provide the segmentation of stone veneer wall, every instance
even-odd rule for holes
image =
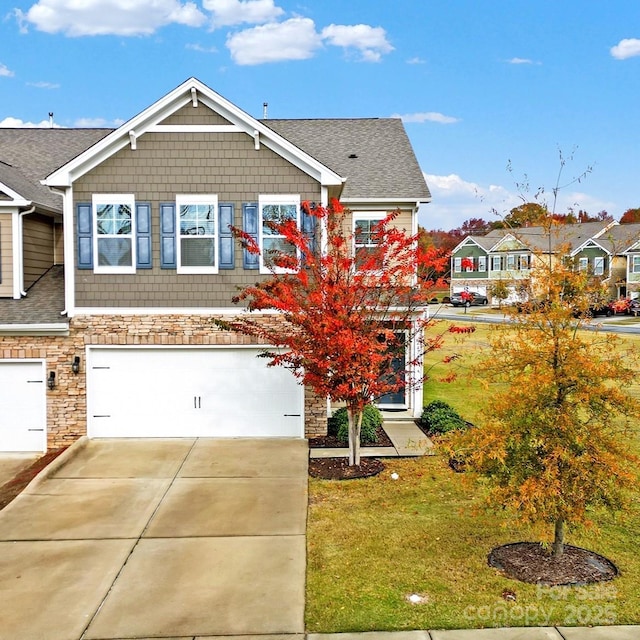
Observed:
[[[77,316],[71,320],[69,337],[0,336],[0,357],[6,359],[33,358],[46,360],[47,376],[50,371],[56,371],[56,386],[54,390],[47,390],[47,430],[48,448],[55,448],[68,445],[86,433],[86,390],[85,349],[86,345],[148,345],[153,346],[176,345],[201,345],[205,346],[226,345],[246,345],[257,344],[252,338],[231,332],[222,331],[214,326],[210,315],[159,315]],[[326,412],[326,400],[318,397],[309,389],[305,389],[305,437],[311,437],[326,434],[327,425]],[[72,374],[71,364],[75,355],[81,356],[80,374]],[[264,316],[265,322],[278,322],[276,316]]]

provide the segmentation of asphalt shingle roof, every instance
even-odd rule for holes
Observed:
[[[64,324],[68,322],[67,317],[60,314],[65,309],[64,286],[64,269],[62,265],[56,265],[50,269],[29,289],[27,297],[16,300],[12,299],[0,299],[0,325],[19,324]]]
[[[430,198],[430,193],[401,120],[393,118],[364,118],[360,119],[301,119],[289,120],[269,119],[260,121],[338,174],[348,178],[341,197],[348,198],[405,198],[425,200]]]
[[[0,181],[27,199],[49,209],[61,211],[62,202],[61,197],[40,184],[40,180],[72,159],[110,133],[113,129],[74,129],[52,128],[0,128]]]

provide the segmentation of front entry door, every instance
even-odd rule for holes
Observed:
[[[401,374],[402,386],[395,391],[385,394],[378,399],[377,403],[379,407],[396,408],[406,408],[406,388],[404,384],[405,380],[404,371],[406,367],[406,354],[405,333],[398,334],[400,339],[398,347],[398,352],[392,356],[391,367],[395,377],[398,372],[404,372]]]

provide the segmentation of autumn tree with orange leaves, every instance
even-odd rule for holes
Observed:
[[[493,395],[482,425],[460,436],[451,448],[463,457],[468,469],[478,474],[489,486],[488,502],[497,509],[510,508],[521,522],[553,527],[553,536],[542,536],[553,541],[554,558],[563,554],[567,526],[588,524],[596,509],[619,510],[625,503],[628,489],[637,482],[637,460],[630,452],[631,427],[640,415],[638,402],[627,390],[637,376],[637,355],[613,334],[583,330],[589,318],[580,314],[589,304],[591,280],[587,274],[574,271],[570,265],[556,264],[551,267],[541,261],[533,274],[545,296],[544,304],[529,309],[529,313],[514,313],[510,323],[495,327],[490,338],[490,353],[474,372],[480,379],[501,384]]]
[[[355,252],[359,234],[346,231],[351,225],[351,213],[334,199],[328,207],[303,202],[302,211],[314,221],[315,233],[300,228],[294,219],[270,223],[270,231],[286,239],[281,248],[262,257],[270,267],[271,276],[243,290],[235,301],[246,305],[250,312],[274,310],[280,313],[279,322],[265,322],[265,314],[244,313],[229,321],[215,321],[218,326],[252,336],[264,344],[273,345],[265,353],[270,365],[287,367],[305,385],[310,386],[318,396],[346,404],[349,422],[349,465],[360,464],[360,433],[363,411],[366,405],[386,394],[421,383],[423,377],[422,360],[424,353],[440,347],[443,337],[440,333],[425,338],[425,330],[433,324],[424,313],[436,282],[416,278],[418,267],[424,272],[440,272],[449,258],[436,248],[422,248],[415,237],[395,225],[398,212],[392,212],[372,227],[365,243]],[[235,233],[252,253],[259,254],[261,249],[251,236],[236,228]],[[392,367],[393,354],[407,350],[406,364],[400,371]],[[416,343],[418,347],[413,353],[406,347]]]

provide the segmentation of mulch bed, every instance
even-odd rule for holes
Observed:
[[[6,506],[18,495],[22,492],[33,478],[56,458],[65,451],[69,447],[62,447],[62,448],[51,450],[46,453],[20,472],[11,480],[0,487],[0,510]]]
[[[342,457],[340,458],[313,458],[309,460],[309,475],[316,478],[335,480],[341,480],[363,478],[373,476],[382,472],[385,468],[384,462],[376,458],[361,458],[360,465],[349,466],[348,458]]]
[[[309,439],[309,448],[345,448],[349,445],[339,440],[338,440],[336,436],[327,435]],[[393,447],[393,444],[382,427],[379,427],[376,431],[376,442],[363,445],[369,447]]]
[[[557,559],[547,553],[539,543],[527,542],[520,542],[493,548],[488,557],[488,564],[501,571],[507,576],[528,583],[553,586],[566,585],[579,585],[610,580],[618,576],[618,570],[610,560],[591,551],[565,544],[563,555]]]

